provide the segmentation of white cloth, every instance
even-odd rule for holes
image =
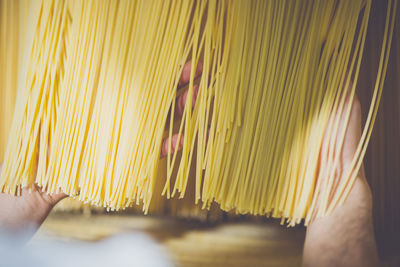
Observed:
[[[14,267],[68,267],[92,266],[101,267],[133,266],[154,267],[168,267],[173,266],[163,248],[147,236],[143,234],[129,234],[119,235],[97,242],[38,240],[27,245],[24,244],[25,235],[15,236],[11,236],[6,233],[0,231],[0,266]]]

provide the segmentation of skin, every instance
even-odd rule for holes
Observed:
[[[357,177],[348,197],[342,206],[336,207],[330,215],[314,219],[308,225],[303,254],[303,266],[311,267],[318,266],[366,266],[378,266],[379,262],[374,238],[372,220],[372,196],[362,169]],[[28,189],[23,189],[22,196],[18,197],[4,194],[0,194],[0,226],[17,231],[28,226],[38,228],[55,205],[67,195],[57,194],[50,195],[42,192],[40,188],[36,187],[30,193]],[[352,108],[349,122],[346,132],[343,147],[341,151],[338,173],[336,179],[340,179],[345,176],[349,170],[351,162],[361,136],[361,110],[359,100],[355,99],[351,105],[348,101],[344,108]],[[173,118],[178,118],[182,116],[186,104],[187,91],[177,98],[177,108]],[[182,87],[189,82],[191,63],[187,62],[184,67],[182,75],[178,86]],[[181,149],[183,144],[175,133],[172,137],[172,153],[177,149]],[[322,145],[321,160],[330,160],[323,157],[332,140],[325,138]],[[168,155],[168,138],[162,142],[161,157]],[[340,129],[344,129],[345,117],[333,116],[332,119],[339,120]],[[198,91],[197,84],[194,88],[193,107]],[[196,68],[196,77],[201,74],[201,63]],[[335,147],[338,152],[341,148]]]
[[[380,265],[376,247],[376,243],[373,230],[372,207],[372,195],[362,167],[346,200],[341,206],[337,206],[331,214],[313,220],[307,228],[306,237],[303,254],[303,266],[311,267],[318,266],[323,266],[328,267],[332,266],[373,267]],[[336,153],[340,153],[339,160],[339,166],[336,179],[341,179],[349,173],[351,167],[351,163],[361,136],[361,105],[356,97],[351,105],[348,100],[345,105],[345,109],[351,108],[350,117],[344,139],[343,148],[341,152],[339,147],[335,147]],[[336,115],[334,119],[339,121],[339,131],[345,129],[345,117]],[[322,155],[326,150],[330,142],[326,137],[322,146]],[[321,157],[321,160],[332,160]]]
[[[24,188],[20,197],[6,194],[0,194],[0,225],[13,231],[17,231],[21,229],[26,229],[27,227],[37,229],[47,216],[56,203],[57,203],[67,195],[59,194],[51,195],[44,193],[37,186],[30,193],[28,188]]]

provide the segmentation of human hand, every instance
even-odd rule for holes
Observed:
[[[319,218],[323,214],[322,210],[326,210],[333,201],[333,194],[320,194],[328,188],[328,192],[332,190],[337,190],[347,182],[344,178],[349,176],[353,170],[353,159],[356,153],[361,137],[362,132],[361,119],[362,115],[361,110],[361,105],[356,94],[352,100],[348,95],[343,106],[343,112],[332,115],[328,124],[322,143],[320,157],[320,169],[316,189],[318,196],[314,204],[315,208],[312,220],[318,215]],[[370,189],[365,177],[363,165],[355,177],[354,187],[360,189],[360,196],[364,197],[364,204],[368,209],[372,210],[372,202]],[[333,167],[334,169],[333,176],[329,177]],[[348,119],[346,115],[350,108],[350,115]],[[340,142],[340,136],[343,136],[343,143]],[[334,132],[337,126],[336,135]]]
[[[67,196],[63,193],[51,194],[44,193],[35,183],[32,189],[25,187],[22,189],[20,197],[3,193],[0,193],[0,226],[9,230],[15,231],[26,230],[27,227],[33,230],[38,228],[47,216],[53,207],[61,200]],[[0,167],[0,174],[1,172],[1,165]]]
[[[303,254],[303,266],[372,266],[379,266],[379,260],[377,252],[373,229],[372,214],[372,195],[368,184],[365,177],[363,167],[358,174],[347,198],[343,204],[335,207],[331,213],[321,217],[313,218],[307,227],[307,231]],[[335,140],[329,136],[329,132],[325,133],[320,158],[322,167],[332,163],[333,159],[326,156],[329,148],[334,148],[332,155],[339,153],[339,161],[335,171],[335,177],[333,177],[333,184],[340,185],[349,174],[351,170],[353,158],[356,152],[361,136],[361,106],[356,96],[354,101],[347,100],[344,106],[345,110],[351,108],[349,120],[346,129],[346,111],[341,115],[336,115],[331,118],[339,123],[339,133],[345,130],[342,150],[338,143],[334,144]],[[325,175],[328,171],[321,168],[319,178],[322,186],[316,190],[321,190],[328,185]],[[322,201],[326,201],[320,195],[317,199],[316,204],[317,211]]]
[[[169,138],[165,138],[162,143],[161,152],[161,157],[168,156],[169,146],[171,142],[171,147],[170,154],[173,154],[177,150],[181,150],[183,146],[183,141],[184,139],[182,133],[180,137],[178,133],[171,136],[171,141]],[[180,119],[183,115],[187,100],[188,92],[188,88],[180,95],[177,98],[175,113],[171,115],[170,119]],[[188,61],[184,66],[182,72],[178,85],[178,90],[184,87],[189,83],[192,65],[192,61]],[[196,82],[193,86],[192,99],[192,108],[194,107],[195,103],[199,90],[199,86]],[[202,71],[202,64],[203,63],[199,62],[196,67],[195,75],[195,79],[201,75]]]

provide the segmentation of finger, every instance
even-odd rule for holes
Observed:
[[[171,145],[171,149],[170,153],[173,154],[176,150],[180,151],[183,147],[183,135],[176,134],[171,137],[171,143],[169,138],[164,139],[162,145],[161,153],[161,157],[164,157],[168,155],[169,148]]]
[[[58,202],[67,197],[68,197],[68,195],[62,192],[54,193],[48,193],[42,190],[39,190],[38,193],[40,193],[41,198],[51,206],[55,206]]]
[[[182,72],[182,74],[180,78],[178,83],[178,87],[180,87],[186,84],[190,81],[190,77],[192,64],[192,61],[188,61],[184,66]],[[202,72],[203,66],[201,62],[198,62],[197,66],[196,67],[195,78],[197,78]]]
[[[350,117],[348,123],[343,143],[342,156],[343,160],[346,160],[347,165],[351,165],[352,160],[357,151],[358,145],[360,141],[362,133],[362,118],[361,105],[356,95],[352,104],[347,107],[351,109],[350,113]]]
[[[188,90],[186,90],[183,94],[178,97],[177,107],[175,117],[181,117],[183,114],[187,100],[188,94]],[[192,104],[191,108],[193,108],[198,95],[199,87],[198,85],[194,85],[193,87]]]
[[[51,196],[54,202],[54,204],[55,204],[62,200],[63,199],[68,197],[68,195],[64,193],[54,193],[56,194],[52,194]]]

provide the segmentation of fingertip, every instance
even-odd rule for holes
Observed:
[[[187,61],[189,62],[186,62],[182,70],[182,73],[178,83],[179,87],[180,86],[188,82],[190,79],[191,66],[192,62],[191,61]]]
[[[177,113],[180,116],[182,116],[184,111],[185,106],[187,98],[188,91],[186,90],[179,98],[178,100]]]
[[[184,140],[183,136],[181,136],[181,138],[179,140],[178,151],[182,149],[183,148]]]
[[[68,195],[62,192],[60,193],[55,194],[54,199],[55,197],[56,202],[58,202],[62,200],[63,200],[63,199],[68,197]]]
[[[173,136],[172,139],[172,151],[173,149],[172,153],[173,153],[176,147],[177,142],[178,138],[178,135],[177,134]]]
[[[361,116],[362,110],[361,103],[357,95],[357,94],[354,95],[353,106],[353,112],[357,113],[356,114]]]
[[[182,73],[178,83],[178,86],[181,86],[189,82],[191,73],[192,61],[190,60],[187,62],[186,62],[182,70]],[[203,66],[202,62],[198,62],[196,66],[195,77],[196,78],[201,74],[203,70]]]
[[[193,90],[192,103],[192,107],[196,106],[195,105],[195,101],[196,102],[199,91],[199,87],[197,84],[193,86]]]
[[[188,90],[187,90],[180,96],[179,97],[177,107],[177,114],[178,116],[182,116],[186,105],[187,104]],[[197,98],[199,91],[199,87],[197,84],[193,86],[192,97],[192,107],[190,108],[193,108],[197,99]]]
[[[196,67],[195,77],[196,75],[196,77],[200,75],[202,73],[203,69],[203,63],[199,61]]]
[[[170,138],[167,138],[163,140],[161,151],[161,157],[163,157],[168,155],[169,139]]]
[[[178,151],[182,149],[183,145],[183,143],[184,139],[182,134],[175,134],[172,138],[172,149],[171,153],[174,153],[177,149]]]

